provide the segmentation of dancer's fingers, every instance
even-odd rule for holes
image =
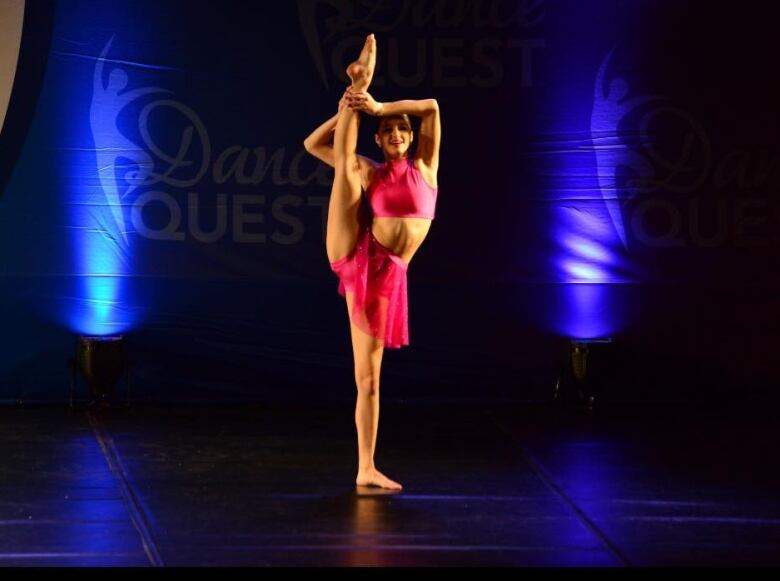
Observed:
[[[365,90],[357,90],[352,86],[348,86],[345,92],[352,96],[357,97],[365,97],[367,93]]]

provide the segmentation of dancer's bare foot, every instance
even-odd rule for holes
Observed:
[[[376,59],[376,42],[373,34],[368,34],[362,50],[358,59],[347,67],[347,74],[352,81],[352,89],[355,91],[365,91],[370,84],[374,74]]]
[[[402,490],[402,485],[390,479],[380,472],[375,468],[359,471],[356,480],[356,486],[371,486],[394,490]]]

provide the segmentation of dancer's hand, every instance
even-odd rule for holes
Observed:
[[[338,112],[341,112],[344,108],[348,106],[348,101],[349,103],[348,97],[350,93],[350,87],[348,87],[344,92],[339,102],[338,107]]]
[[[359,92],[355,92],[348,89],[348,103],[351,110],[360,111],[376,116],[381,116],[383,105],[375,100],[367,91]]]

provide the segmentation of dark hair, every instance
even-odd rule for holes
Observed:
[[[377,117],[377,121],[375,129],[375,133],[379,133],[383,120],[387,119],[396,118],[402,118],[409,126],[413,131],[413,126],[409,115],[405,113],[401,114],[396,114],[384,116]]]

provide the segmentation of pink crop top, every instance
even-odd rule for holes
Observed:
[[[376,168],[371,182],[366,193],[374,216],[405,217],[434,218],[438,188],[433,188],[425,182],[419,170],[415,167],[413,158],[394,161],[388,161]]]

